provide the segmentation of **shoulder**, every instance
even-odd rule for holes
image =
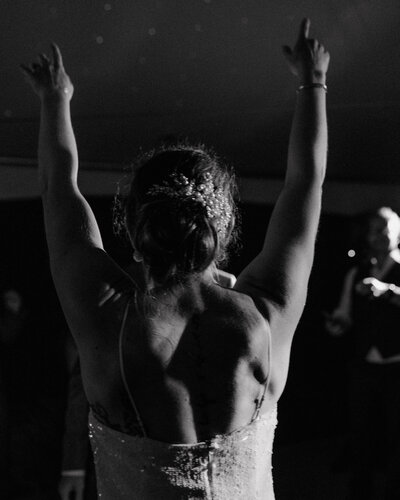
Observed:
[[[220,310],[230,314],[234,318],[241,318],[245,321],[258,321],[263,318],[255,299],[249,294],[236,289],[226,288],[215,286],[210,295],[210,302],[209,306],[211,309]]]
[[[206,314],[208,321],[212,322],[215,328],[219,331],[222,336],[227,335],[230,342],[235,341],[247,351],[259,347],[266,342],[270,327],[268,321],[259,310],[254,300],[251,296],[236,290],[219,288],[215,290],[211,298],[209,307],[207,307]]]

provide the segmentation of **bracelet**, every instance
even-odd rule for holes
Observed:
[[[301,85],[297,88],[296,92],[298,93],[303,90],[316,88],[320,88],[324,90],[327,94],[327,90],[328,90],[326,85],[321,83],[313,83],[311,84]]]

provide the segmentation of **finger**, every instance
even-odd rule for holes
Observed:
[[[328,65],[329,64],[330,58],[330,54],[327,50],[325,53],[325,54]]]
[[[298,40],[299,41],[303,40],[308,38],[310,29],[310,25],[311,23],[309,18],[304,18],[301,23],[300,28],[300,30]]]
[[[25,75],[29,77],[33,77],[34,75],[34,71],[29,67],[23,64],[20,64],[19,68]]]
[[[41,71],[43,71],[47,74],[49,74],[51,70],[51,62],[48,57],[44,54],[40,54],[39,57],[40,62],[41,60]]]
[[[45,66],[49,66],[51,62],[49,58],[46,54],[41,53],[40,55],[39,53],[39,58],[43,65]]]
[[[318,45],[319,45],[317,40],[316,39],[312,39],[308,38],[306,41],[307,45],[312,49],[310,50],[316,51],[318,49]]]
[[[54,43],[51,44],[53,56],[53,63],[55,68],[57,69],[61,67],[63,67],[63,62],[61,52],[58,46]]]

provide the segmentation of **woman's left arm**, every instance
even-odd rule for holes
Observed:
[[[91,312],[87,309],[97,308],[117,293],[112,284],[127,276],[104,252],[101,236],[94,214],[78,188],[78,153],[70,116],[70,103],[74,90],[72,83],[64,68],[61,54],[58,46],[52,45],[52,61],[45,55],[39,56],[39,61],[28,67],[22,65],[22,70],[35,93],[39,96],[41,104],[41,113],[39,139],[39,177],[44,213],[46,236],[49,250],[52,275],[63,307],[68,320],[74,322],[74,315]]]

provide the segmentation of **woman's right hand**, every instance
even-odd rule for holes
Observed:
[[[335,336],[340,336],[344,334],[350,327],[352,322],[349,316],[341,311],[336,309],[331,313],[324,313],[325,323],[325,328],[330,335]]]
[[[283,51],[288,63],[290,69],[293,74],[299,77],[301,84],[305,84],[320,83],[325,84],[326,76],[329,64],[330,57],[329,53],[325,50],[324,46],[315,39],[309,39],[310,20],[306,18],[301,23],[299,35],[296,43],[292,50],[289,46],[283,46]]]
[[[74,88],[72,83],[63,65],[62,56],[60,50],[56,44],[52,44],[52,56],[51,60],[46,54],[40,54],[38,62],[33,62],[30,66],[22,65],[20,66],[28,82],[36,94],[42,99],[49,97],[58,97],[71,99],[73,94]]]

